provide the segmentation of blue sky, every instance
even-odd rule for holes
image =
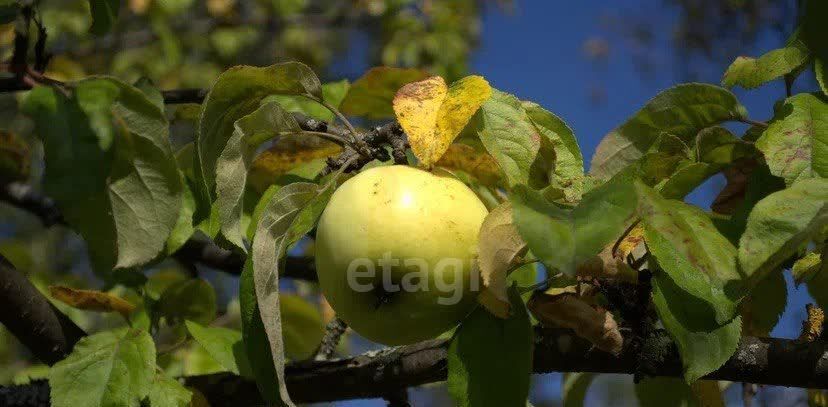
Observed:
[[[635,0],[622,2],[606,0],[584,0],[576,2],[559,2],[535,0],[516,0],[514,13],[505,13],[496,7],[488,7],[483,17],[481,42],[472,59],[472,72],[484,76],[494,87],[540,104],[566,121],[578,137],[585,160],[589,161],[598,143],[604,134],[623,122],[657,93],[681,81],[669,48],[669,30],[674,16],[657,0]],[[640,13],[643,8],[658,14],[664,31],[656,33],[664,39],[657,46],[662,55],[660,70],[644,79],[636,69],[622,37],[602,29],[601,18],[607,15],[622,16],[629,13]],[[782,83],[774,83],[749,92],[734,90],[754,120],[765,120],[771,116],[773,103],[785,95]],[[804,306],[810,299],[804,289],[794,290],[788,277],[790,303],[772,336],[796,338],[804,315]],[[631,378],[616,378],[596,384],[599,389],[588,396],[588,404],[603,404],[615,398],[614,394],[632,395],[616,384]],[[609,58],[599,66],[588,60],[581,49],[585,40],[601,37],[609,43]],[[536,376],[533,393],[536,398],[556,398],[560,387],[560,375]],[[707,209],[712,198],[723,185],[723,179],[719,177],[711,180],[688,197],[689,201]],[[781,45],[777,36],[768,35],[753,49],[742,50],[745,55],[757,55]],[[597,105],[590,101],[589,89],[596,86],[605,88],[605,101]],[[705,82],[718,83],[726,66],[712,68],[710,77],[698,78]],[[384,406],[381,400],[338,403],[343,406]],[[786,391],[779,390],[767,393],[768,401],[789,395]],[[423,405],[422,393],[435,394],[427,390],[413,392],[415,405]],[[729,393],[729,401],[734,401],[741,390],[734,388]],[[739,131],[744,128],[737,125],[730,128]]]

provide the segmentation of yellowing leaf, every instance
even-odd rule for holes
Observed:
[[[50,286],[49,290],[52,297],[74,308],[90,311],[105,312],[117,312],[126,318],[135,308],[135,306],[119,297],[100,291],[75,289],[63,286]]]
[[[474,177],[484,185],[497,185],[501,180],[501,175],[499,167],[497,163],[493,157],[484,151],[479,150],[467,144],[453,143],[448,148],[441,158],[437,161],[436,166],[463,171]]]
[[[625,259],[644,241],[644,227],[640,224],[638,224],[630,230],[618,244],[613,256]]]
[[[519,259],[527,250],[526,242],[522,239],[512,220],[512,208],[510,203],[506,202],[491,211],[484,220],[480,230],[478,246],[478,263],[480,270],[483,284],[483,288],[477,300],[491,313],[501,318],[509,318],[510,312],[510,305],[507,290],[507,276],[517,264]]]
[[[430,168],[439,160],[475,113],[491,94],[491,88],[486,80],[479,76],[468,76],[456,82],[449,88],[441,77],[436,76],[408,84],[398,90],[393,102],[393,107],[399,122],[407,133],[412,150],[423,165]]]
[[[327,142],[312,144],[290,143],[289,137],[280,141],[270,149],[264,151],[254,159],[248,178],[248,183],[257,191],[262,192],[275,182],[277,178],[304,164],[321,160],[320,171],[324,164],[324,158],[335,156],[341,152],[341,147],[335,144]],[[312,179],[315,174],[310,177]]]

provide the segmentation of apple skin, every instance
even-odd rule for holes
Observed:
[[[388,345],[408,344],[435,337],[457,325],[475,307],[477,291],[480,287],[477,273],[472,271],[480,227],[488,212],[485,206],[467,186],[449,175],[437,175],[408,166],[394,165],[368,169],[348,180],[335,191],[320,219],[317,229],[315,249],[316,266],[322,291],[337,315],[358,333],[372,341]],[[425,278],[407,281],[425,282],[428,290],[403,290],[388,292],[384,288],[381,258],[387,254],[400,261],[400,266],[390,267],[387,279],[399,285],[413,269],[405,266],[405,259],[422,259],[429,266],[419,274]],[[377,276],[356,279],[364,288],[356,290],[349,284],[348,269],[356,259],[372,262]],[[462,267],[441,268],[436,266],[443,259],[461,259]],[[445,289],[446,285],[455,281],[461,275],[462,290]],[[461,299],[452,305],[446,304],[452,297]]]

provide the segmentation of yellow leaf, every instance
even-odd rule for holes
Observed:
[[[504,319],[509,318],[510,312],[510,304],[507,291],[507,276],[519,263],[520,257],[527,252],[526,242],[522,239],[512,221],[512,210],[510,202],[506,202],[493,209],[484,220],[479,233],[478,250],[478,264],[480,271],[483,288],[477,299],[491,314]]]
[[[474,114],[491,94],[491,88],[486,80],[479,76],[468,76],[456,82],[449,88],[441,77],[436,76],[410,83],[399,89],[393,101],[393,106],[397,119],[407,134],[413,152],[425,167],[430,168],[440,159]]]
[[[52,297],[74,308],[90,311],[105,312],[117,312],[126,318],[136,307],[122,298],[100,291],[75,289],[63,286],[50,286],[49,290]]]

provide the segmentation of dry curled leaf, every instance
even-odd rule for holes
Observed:
[[[545,325],[554,325],[571,329],[579,336],[588,340],[600,349],[616,355],[620,354],[623,347],[623,339],[618,326],[612,314],[603,308],[591,305],[575,294],[567,292],[553,295],[545,293],[535,292],[527,304],[528,308],[538,321]]]
[[[95,290],[89,290],[75,289],[63,286],[50,286],[49,290],[52,297],[74,308],[90,311],[103,312],[117,312],[126,318],[135,309],[134,305],[119,297],[108,293]]]
[[[393,107],[398,121],[406,132],[413,152],[425,167],[430,168],[439,160],[475,113],[491,94],[491,88],[486,80],[479,76],[468,76],[459,80],[448,87],[442,77],[435,76],[407,84],[398,90],[393,102]]]
[[[730,215],[743,202],[745,195],[748,179],[755,168],[757,163],[754,158],[745,158],[740,160],[732,166],[726,168],[723,172],[727,182],[725,186],[716,197],[711,205],[711,209],[717,213]]]
[[[617,244],[613,243],[605,247],[600,253],[588,259],[577,267],[576,274],[583,277],[596,277],[609,278],[633,282],[638,282],[638,277],[637,271],[631,268],[627,262],[627,258],[630,254],[634,258],[638,259],[643,255],[646,250],[643,240],[643,228],[636,226]]]
[[[527,250],[526,242],[522,239],[512,221],[512,208],[510,202],[505,202],[491,211],[484,220],[480,230],[478,241],[478,265],[480,270],[483,287],[478,300],[489,312],[501,318],[508,318],[510,314],[510,304],[507,291],[507,276],[512,269],[520,263],[521,256],[525,254]]]

